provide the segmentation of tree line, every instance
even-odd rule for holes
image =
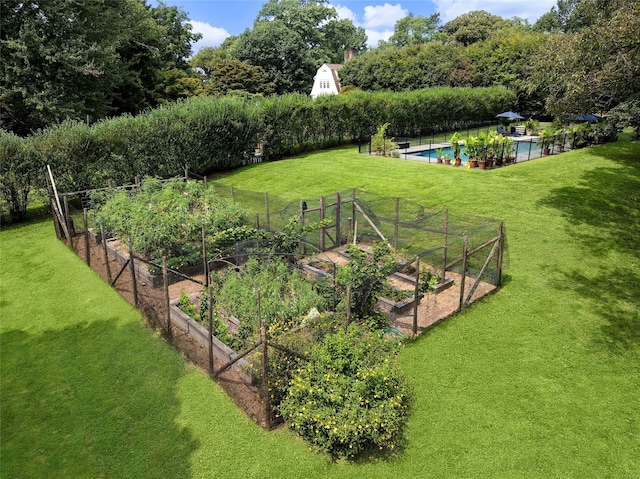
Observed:
[[[226,39],[219,47],[202,49],[191,58],[191,46],[201,36],[193,32],[186,12],[161,2],[152,8],[143,0],[115,0],[108,2],[60,2],[56,0],[7,0],[1,4],[0,52],[4,65],[0,82],[0,128],[24,136],[68,118],[90,122],[123,114],[136,114],[165,103],[192,96],[221,95],[239,92],[261,95],[310,92],[315,72],[322,63],[342,63],[345,50],[356,53],[340,72],[342,85],[367,91],[405,91],[438,86],[504,86],[513,90],[518,98],[517,110],[528,115],[566,116],[572,114],[612,111],[631,125],[639,125],[640,63],[640,3],[634,0],[561,0],[533,25],[520,18],[507,19],[481,11],[468,12],[442,25],[439,14],[428,16],[409,15],[397,21],[391,38],[368,50],[365,31],[348,20],[338,18],[336,10],[325,0],[266,0],[250,29]]]

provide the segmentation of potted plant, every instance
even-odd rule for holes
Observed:
[[[443,162],[444,154],[444,149],[442,148],[437,148],[436,151],[437,159],[437,163],[440,164]]]
[[[507,141],[505,142],[504,147],[503,153],[504,155],[504,160],[506,164],[510,164],[514,162],[515,160],[515,149],[514,142],[512,138],[506,138]]]
[[[459,143],[461,139],[459,134],[460,133],[456,132],[450,137],[451,147],[453,151],[453,158],[456,159],[460,158],[460,153],[461,147],[460,143]]]
[[[558,140],[562,139],[563,141],[559,141],[556,145],[556,152],[564,152],[564,144],[564,140],[566,136],[566,130],[562,128],[561,128],[557,130],[556,129],[555,135]]]
[[[526,135],[531,136],[535,134],[538,127],[539,122],[538,121],[531,118],[525,122],[524,124],[525,126]]]
[[[451,163],[451,155],[447,153],[447,154],[444,155],[444,160],[446,165],[450,165]]]
[[[551,146],[554,141],[556,133],[554,129],[548,127],[539,132],[540,138],[537,144],[542,147],[542,155],[549,155]]]
[[[478,167],[478,138],[471,135],[468,135],[466,139],[463,140],[463,145],[464,143],[466,149],[465,153],[468,158],[467,163],[467,168],[474,168]]]
[[[391,139],[386,138],[386,131],[390,124],[386,123],[379,127],[376,134],[372,136],[371,141],[371,149],[376,152],[377,155],[385,155],[387,151],[390,151],[398,148],[398,145]]]

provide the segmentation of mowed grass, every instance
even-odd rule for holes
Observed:
[[[334,463],[307,450],[306,445],[284,429],[266,433],[246,418],[204,373],[192,367],[144,325],[136,312],[55,239],[51,222],[41,222],[0,232],[2,455],[0,459],[1,477],[455,477],[593,477],[638,478],[640,474],[640,144],[624,142],[558,155],[493,171],[474,171],[361,155],[353,148],[344,148],[248,167],[218,180],[241,189],[269,192],[295,201],[353,188],[409,199],[427,206],[503,219],[509,242],[503,290],[411,342],[401,355],[401,364],[415,391],[405,448],[395,457],[351,463]]]

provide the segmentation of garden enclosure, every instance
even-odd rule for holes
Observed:
[[[500,285],[503,253],[505,242],[500,222],[444,210],[433,210],[399,198],[391,198],[358,190],[341,191],[318,198],[304,198],[292,202],[274,195],[228,187],[220,183],[208,182],[207,189],[248,211],[251,225],[259,230],[277,232],[286,229],[294,217],[298,225],[316,224],[317,228],[305,230],[292,250],[282,252],[269,243],[266,253],[269,257],[283,256],[290,267],[310,273],[313,260],[329,265],[324,275],[333,289],[333,301],[327,301],[326,311],[336,310],[335,271],[348,260],[346,245],[357,245],[366,251],[376,242],[386,243],[394,253],[395,263],[392,273],[416,292],[403,304],[391,304],[388,310],[392,328],[408,334],[417,334],[439,320],[452,315]],[[152,324],[163,329],[177,347],[187,349],[186,355],[212,373],[242,374],[243,370],[237,368],[243,354],[223,349],[212,332],[218,332],[211,316],[198,322],[179,317],[173,305],[183,289],[194,293],[208,291],[208,297],[217,299],[207,309],[212,312],[222,303],[210,279],[213,271],[226,268],[233,270],[248,264],[252,257],[265,256],[265,249],[260,239],[240,242],[223,253],[202,250],[201,260],[185,269],[168,268],[165,261],[156,262],[131,250],[131,243],[113,238],[107,239],[96,220],[96,214],[89,201],[92,191],[57,193],[54,178],[49,174],[51,200],[58,236],[67,239],[94,269],[103,268],[103,277],[118,289],[124,287],[132,303],[140,307]],[[260,345],[277,347],[277,339],[266,339],[266,324],[258,324],[248,341],[242,344],[246,351],[259,355]],[[416,289],[421,281],[421,271],[438,278],[438,283],[422,300]],[[258,300],[253,302],[255,309],[248,315],[258,318],[266,315]],[[140,188],[140,182],[136,184],[105,188],[135,192]],[[294,312],[298,321],[306,315],[307,310]],[[260,288],[255,288],[247,294],[260,296]],[[192,176],[188,171],[182,181]]]

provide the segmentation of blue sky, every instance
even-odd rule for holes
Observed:
[[[556,0],[402,0],[389,2],[374,0],[331,0],[331,4],[335,7],[340,18],[349,18],[358,26],[363,27],[367,33],[369,46],[376,46],[379,40],[387,40],[392,33],[395,22],[409,14],[428,16],[436,12],[440,12],[443,23],[451,20],[463,13],[475,10],[485,10],[493,14],[508,18],[515,16],[526,18],[532,23],[556,4]],[[179,6],[187,13],[192,22],[194,30],[203,34],[203,39],[193,46],[194,52],[204,46],[218,46],[228,35],[238,35],[251,26],[265,0],[258,1],[250,0],[165,0],[166,4]],[[154,0],[150,0],[152,6],[158,3]]]

